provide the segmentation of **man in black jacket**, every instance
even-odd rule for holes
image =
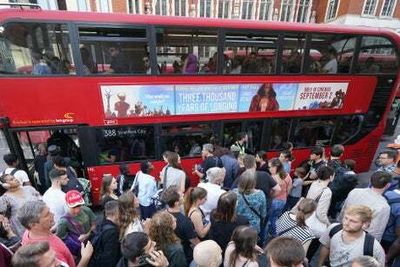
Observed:
[[[115,266],[118,262],[121,257],[120,243],[119,238],[119,209],[117,200],[113,200],[106,203],[104,209],[105,214],[105,218],[101,225],[95,230],[98,231],[93,238],[92,241],[94,248],[94,252],[91,260],[89,266],[102,267]]]

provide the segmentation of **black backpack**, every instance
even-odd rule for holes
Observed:
[[[365,232],[365,238],[364,242],[363,255],[365,255],[373,257],[373,251],[375,238],[371,235],[369,233]],[[331,238],[341,230],[342,230],[343,226],[342,224],[339,224],[335,226],[329,231],[329,237]]]
[[[93,234],[90,239],[90,243],[91,242],[94,249],[93,252],[92,256],[89,262],[88,267],[94,267],[99,266],[99,262],[101,259],[99,256],[103,253],[102,244],[103,240],[102,239],[103,233],[109,230],[114,228],[114,226],[109,224],[104,224],[106,225],[101,225],[96,228]]]

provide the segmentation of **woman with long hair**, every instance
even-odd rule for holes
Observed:
[[[195,230],[197,234],[200,239],[204,239],[210,230],[211,224],[206,220],[204,212],[201,210],[200,205],[204,204],[207,199],[207,191],[199,186],[194,188],[189,188],[185,196],[184,203],[184,208],[185,214],[192,222],[194,226]]]
[[[277,220],[276,227],[278,236],[289,236],[294,238],[300,241],[304,248],[306,253],[311,242],[314,237],[309,228],[306,224],[306,220],[312,215],[316,208],[316,204],[314,200],[310,199],[302,199],[293,211],[288,211],[282,214],[282,216]]]
[[[116,180],[113,176],[109,174],[105,174],[103,177],[100,191],[101,197],[101,204],[104,208],[104,205],[109,201],[114,200],[118,200],[118,196],[115,193],[116,188],[117,190],[118,185]]]
[[[260,87],[255,96],[253,96],[249,109],[250,112],[255,111],[274,111],[279,110],[279,104],[276,99],[276,92],[275,92],[271,83],[265,83]]]
[[[292,180],[289,174],[285,172],[282,162],[277,158],[272,158],[268,163],[269,169],[272,177],[279,185],[281,189],[279,193],[275,195],[272,201],[269,222],[270,227],[269,228],[270,236],[275,237],[276,235],[276,222],[279,217],[282,213],[286,203],[288,195],[291,189],[292,185]]]
[[[132,191],[127,191],[120,196],[118,200],[119,206],[119,215],[120,237],[121,240],[127,235],[132,232],[144,232],[143,226],[140,220],[140,216],[137,211],[139,207],[139,202],[135,195]]]
[[[229,242],[233,232],[236,227],[242,225],[249,225],[247,218],[241,215],[237,215],[236,213],[237,195],[233,192],[226,192],[220,196],[218,201],[217,208],[212,211],[210,217],[211,221],[210,236],[209,234],[210,239],[216,241],[224,252]]]
[[[188,266],[183,248],[178,238],[175,233],[176,225],[176,221],[175,217],[166,211],[162,211],[155,213],[151,220],[149,231],[149,235],[152,240],[156,242],[156,246],[157,250],[162,250],[169,262],[169,267],[179,267]]]
[[[249,267],[258,267],[257,256],[260,253],[262,253],[262,249],[257,246],[257,232],[252,228],[248,226],[240,226],[235,229],[231,241],[226,249],[225,253],[225,257],[223,267],[242,267],[244,266]]]
[[[182,170],[180,157],[178,153],[174,152],[167,152],[169,153],[165,153],[167,164],[162,170],[160,173],[160,180],[161,180],[163,184],[163,188],[166,189],[170,187],[171,186],[177,186],[177,187],[182,195],[184,194],[185,190],[186,173]]]
[[[243,216],[247,218],[251,227],[257,231],[258,234],[265,226],[265,218],[267,214],[267,209],[266,198],[264,192],[255,188],[256,184],[256,174],[254,169],[248,169],[240,175],[238,188],[232,190],[237,196],[236,214]]]

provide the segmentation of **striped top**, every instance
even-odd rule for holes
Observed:
[[[298,240],[303,244],[310,240],[314,238],[314,237],[310,230],[307,226],[303,227],[298,226],[296,221],[294,220],[289,216],[290,212],[288,211],[284,213],[283,213],[276,223],[277,232],[279,236],[287,236],[292,237]]]

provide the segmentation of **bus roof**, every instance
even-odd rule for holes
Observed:
[[[193,26],[210,27],[217,27],[237,29],[252,29],[261,30],[266,29],[281,31],[294,31],[315,32],[327,32],[347,34],[365,34],[372,35],[376,34],[389,36],[393,39],[400,43],[400,36],[395,32],[387,29],[379,28],[355,26],[343,25],[321,24],[293,23],[286,22],[268,21],[241,20],[235,19],[203,18],[199,18],[171,16],[143,15],[137,15],[118,13],[83,12],[61,11],[52,11],[36,9],[0,8],[0,21],[3,23],[13,20],[33,20],[75,22],[88,23],[95,23],[99,26],[99,22],[104,22],[104,24],[129,24],[134,23],[140,25],[161,25],[180,26],[184,25],[189,27]]]

